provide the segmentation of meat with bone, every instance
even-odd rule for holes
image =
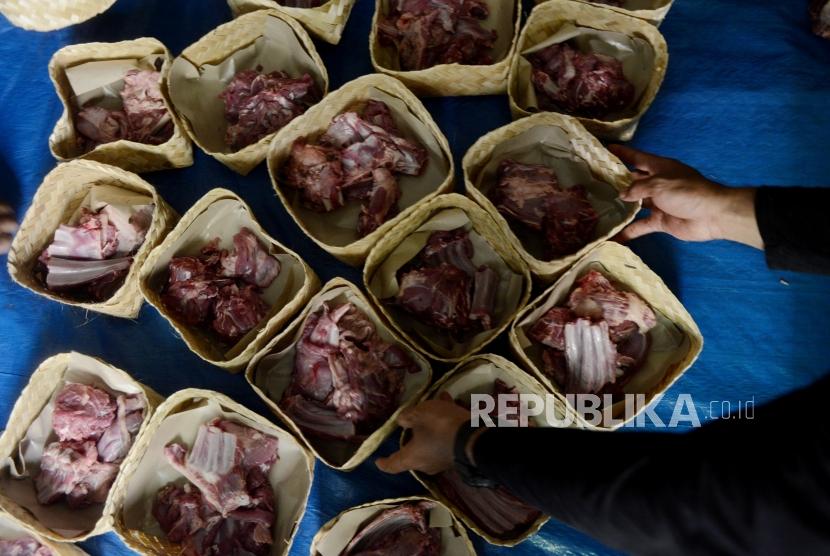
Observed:
[[[491,329],[494,325],[496,298],[499,282],[499,274],[487,265],[476,266],[473,261],[474,249],[467,230],[459,228],[451,231],[435,231],[428,238],[425,246],[419,254],[399,271],[399,290],[393,302],[402,309],[414,316],[423,323],[449,332],[454,335]]]
[[[173,122],[161,91],[161,75],[158,71],[131,69],[124,75],[124,85],[120,93],[122,105],[121,109],[113,110],[89,103],[80,109],[75,118],[75,129],[80,134],[79,143],[86,149],[90,149],[98,145],[124,139],[145,144],[158,145],[165,143],[172,137],[174,127]]]
[[[340,552],[339,556],[376,556],[398,554],[410,556],[440,556],[442,547],[440,530],[429,525],[429,513],[435,506],[435,502],[421,501],[404,503],[394,507],[383,510],[361,523],[357,531],[345,548]]]
[[[132,438],[138,431],[143,421],[146,406],[139,396],[119,395],[116,399],[117,410],[115,418],[110,426],[100,436],[97,443],[97,449],[100,460],[107,463],[120,462],[125,458],[132,442]]]
[[[307,73],[298,78],[294,78],[281,71],[262,73],[262,67],[239,71],[219,96],[225,106],[225,117],[228,123],[224,142],[234,151],[241,149],[282,128],[319,100],[320,94],[312,77]]]
[[[322,307],[307,318],[300,338],[296,346],[292,378],[279,403],[281,407],[305,433],[318,437],[358,441],[386,421],[399,405],[404,391],[404,380],[407,372],[417,372],[418,368],[408,353],[396,345],[388,343],[378,334],[374,324],[358,307],[351,303],[336,305],[325,302]]]
[[[45,505],[54,503],[65,497],[68,507],[79,508],[104,502],[118,471],[118,465],[98,462],[98,454],[94,440],[87,441],[53,442],[46,447],[40,460],[40,470],[35,479],[35,486],[38,502]]]
[[[401,71],[419,70],[442,64],[484,65],[493,63],[492,50],[497,38],[497,31],[485,29],[481,23],[490,17],[488,5],[481,0],[391,0],[388,5],[388,12],[378,20],[378,35],[380,44],[396,48]]]
[[[644,361],[649,349],[649,339],[647,332],[658,324],[653,310],[635,293],[620,290],[598,271],[591,270],[578,280],[567,301],[567,307],[553,307],[532,324],[527,333],[529,338],[543,346],[542,358],[544,371],[567,393],[606,393],[620,389]]]
[[[230,556],[265,555],[270,552],[273,541],[273,528],[276,518],[276,498],[268,478],[269,473],[278,460],[278,439],[252,428],[219,417],[200,426],[190,454],[181,444],[169,444],[164,453],[172,465],[191,481],[182,485],[171,483],[159,490],[154,501],[152,513],[169,541],[181,545],[182,554],[197,556],[226,555]]]
[[[524,164],[510,159],[501,161],[498,170],[498,182],[489,195],[498,210],[508,221],[519,236],[536,235],[540,232],[545,241],[545,256],[552,259],[575,253],[593,239],[599,218],[598,214],[588,200],[584,188],[576,186],[565,189],[560,187],[555,172],[544,165]]]
[[[531,78],[532,83],[536,91],[539,105],[542,110],[563,111],[569,114],[588,118],[601,119],[626,109],[634,102],[635,92],[634,87],[624,74],[622,63],[614,57],[596,53],[582,52],[568,42],[551,45],[526,56],[533,67]]]
[[[60,441],[80,441],[90,438],[98,438],[103,432],[109,428],[116,416],[116,403],[108,393],[98,388],[78,383],[67,383],[60,391],[55,398],[52,419],[52,427]]]
[[[830,39],[830,1],[826,0],[811,0],[809,6],[809,10],[813,25],[812,29],[815,34],[824,38]]]
[[[380,101],[368,100],[360,114],[354,111],[345,112],[335,117],[324,134],[320,136],[317,144],[310,144],[304,139],[296,140],[284,167],[285,184],[301,191],[303,205],[317,212],[329,212],[341,207],[348,201],[361,200],[363,203],[357,226],[358,235],[362,237],[372,232],[397,213],[401,192],[394,174],[421,175],[427,163],[427,151],[421,146],[401,136],[388,105]]]
[[[279,260],[267,251],[253,232],[243,226],[233,239],[233,247],[230,251],[217,249],[218,237],[205,246],[199,256],[174,257],[168,264],[168,282],[162,295],[162,302],[167,308],[186,324],[192,326],[209,326],[223,341],[234,343],[255,328],[268,314],[270,307],[261,296],[262,290],[270,286],[281,271]]]
[[[32,537],[24,537],[12,540],[6,539],[0,540],[0,553],[4,556],[53,556],[53,552],[48,548],[42,545]]]

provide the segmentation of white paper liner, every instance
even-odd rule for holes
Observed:
[[[225,104],[219,97],[237,72],[262,66],[263,73],[282,71],[297,79],[307,72],[314,80],[321,95],[325,92],[325,81],[314,61],[289,25],[276,17],[266,17],[261,36],[251,44],[232,53],[216,64],[205,64],[198,66],[182,55],[173,60],[169,79],[171,99],[179,115],[188,120],[195,136],[206,151],[213,153],[226,153],[239,152],[256,144],[256,143],[234,152],[225,142],[225,133],[229,123],[225,118]]]
[[[39,463],[46,445],[58,440],[52,429],[52,416],[55,398],[65,383],[74,382],[97,387],[115,397],[119,394],[140,395],[147,408],[149,403],[144,392],[135,382],[126,379],[111,367],[93,358],[72,352],[69,356],[68,364],[62,380],[57,383],[50,399],[38,416],[31,424],[18,447],[19,455],[16,459],[6,458],[0,469],[0,488],[7,497],[30,512],[44,526],[64,537],[71,538],[93,529],[103,512],[104,504],[97,504],[81,509],[72,509],[63,501],[48,505],[40,505],[37,500],[34,479],[39,471]],[[149,412],[145,412],[144,423],[148,418]]]
[[[371,278],[368,286],[379,300],[394,298],[398,292],[397,271],[418,254],[425,245],[432,232],[440,230],[453,230],[460,227],[467,229],[474,248],[473,262],[477,268],[482,265],[490,266],[499,276],[492,329],[478,333],[462,341],[456,341],[448,334],[423,323],[403,309],[390,305],[389,309],[399,327],[418,337],[431,351],[448,358],[461,356],[473,347],[481,344],[495,334],[502,323],[513,315],[521,299],[524,283],[522,275],[512,270],[481,235],[474,230],[467,214],[462,209],[442,209],[433,215],[413,233],[404,238],[386,258]]]
[[[572,40],[580,51],[602,54],[616,58],[622,63],[624,76],[634,85],[635,94],[631,104],[624,110],[607,114],[601,119],[607,121],[615,121],[636,116],[642,95],[648,86],[655,67],[655,52],[651,45],[644,39],[627,35],[619,32],[600,30],[564,22],[558,31],[543,41],[521,52],[518,60],[517,77],[516,101],[519,106],[529,111],[540,111],[535,88],[531,80],[532,66],[525,56],[543,49],[548,46]]]
[[[99,60],[81,63],[65,68],[65,74],[73,91],[76,108],[80,109],[88,103],[110,109],[121,109],[123,105],[120,94],[124,86],[124,76],[128,71],[133,69],[157,71],[165,59],[163,54],[154,54],[141,58]]]
[[[361,524],[383,511],[400,506],[407,503],[416,503],[420,501],[429,501],[436,505],[429,512],[429,524],[431,528],[441,528],[441,549],[440,556],[469,556],[471,552],[468,547],[467,540],[456,532],[456,524],[450,511],[441,503],[430,499],[413,497],[396,503],[379,503],[351,509],[338,516],[330,529],[323,534],[312,548],[312,556],[338,556],[358,531]]]
[[[428,154],[426,165],[422,175],[412,176],[396,173],[395,178],[401,190],[401,197],[398,204],[401,213],[431,193],[444,181],[449,170],[449,164],[436,138],[427,126],[411,112],[404,101],[381,90],[371,86],[367,92],[368,99],[382,101],[388,105],[402,137],[418,143],[426,149]],[[347,201],[344,206],[329,213],[316,212],[303,206],[301,191],[281,184],[281,189],[290,200],[291,206],[310,234],[326,244],[341,247],[346,246],[360,239],[357,229],[362,203],[358,201]],[[312,142],[328,128],[324,128],[317,134],[308,136],[307,141]],[[354,109],[359,110],[363,107],[363,102],[342,112]]]
[[[589,201],[599,215],[599,220],[591,241],[604,236],[626,219],[636,205],[623,202],[619,198],[617,189],[594,176],[587,161],[574,153],[568,133],[560,127],[552,125],[540,125],[529,129],[514,137],[505,141],[494,147],[489,161],[482,169],[475,182],[476,188],[486,195],[498,184],[498,168],[501,161],[511,159],[524,164],[541,164],[554,170],[561,188],[568,189],[575,185],[582,185],[585,189]],[[534,232],[526,232],[506,216],[505,218],[527,252],[538,260],[550,260],[545,254],[545,242],[541,234]]]
[[[200,425],[218,417],[233,421],[278,438],[278,460],[268,474],[269,481],[276,495],[277,507],[271,556],[283,554],[296,524],[301,519],[311,479],[305,452],[291,435],[275,427],[267,427],[236,413],[223,409],[218,401],[204,398],[199,406],[166,416],[155,432],[127,484],[122,514],[126,528],[139,531],[167,540],[152,513],[152,504],[159,489],[171,482],[182,484],[187,481],[168,461],[164,455],[164,447],[172,442],[178,442],[192,449]]]
[[[47,539],[27,530],[21,525],[14,521],[11,517],[4,513],[0,513],[0,540],[15,540],[28,538],[32,538],[51,550],[54,556],[76,556],[86,555],[86,553],[73,545],[65,543],[59,544]]]
[[[205,211],[195,218],[187,229],[168,246],[163,256],[156,261],[156,269],[149,279],[150,288],[161,292],[168,279],[168,264],[172,258],[182,256],[197,256],[209,242],[218,237],[220,249],[231,249],[233,245],[233,236],[244,227],[250,229],[269,253],[278,259],[280,264],[280,273],[271,285],[262,291],[261,296],[270,306],[269,312],[254,329],[250,331],[226,352],[216,356],[229,360],[242,351],[256,336],[259,331],[282,307],[296,296],[303,286],[305,277],[302,263],[293,256],[282,252],[279,247],[263,230],[246,208],[235,199],[220,199],[209,206]],[[189,327],[193,332],[202,337],[206,343],[216,343],[218,337],[207,330],[209,325]],[[217,352],[222,348],[216,346]]]
[[[120,206],[128,208],[154,204],[152,196],[139,193],[118,187],[102,184],[90,188],[78,207],[76,208],[67,222],[68,225],[76,225],[82,214],[82,209],[86,209],[90,211],[95,212],[103,208],[108,205]]]
[[[490,53],[494,64],[503,60],[508,56],[514,37],[516,11],[517,7],[515,2],[511,0],[484,0],[490,11],[489,16],[484,20],[475,19],[486,31],[495,30],[498,34]],[[384,68],[396,71],[402,71],[400,65],[397,49],[393,46],[386,46],[378,41],[377,55],[379,64]],[[382,0],[381,7],[383,16],[389,13],[389,0]]]
[[[428,385],[430,378],[430,367],[428,362],[416,352],[397,340],[377,315],[372,307],[346,286],[333,288],[318,295],[312,301],[307,315],[313,314],[322,307],[323,302],[329,302],[337,306],[350,302],[366,315],[375,326],[377,334],[386,342],[398,345],[408,353],[419,368],[419,372],[406,374],[404,380],[404,388],[399,406],[405,405],[418,396]],[[290,383],[293,370],[297,344],[304,330],[308,315],[287,340],[291,342],[287,347],[275,346],[279,351],[265,356],[260,360],[252,377],[252,382],[272,400],[278,404]],[[340,464],[345,462],[357,451],[359,444],[341,440],[321,439],[309,434],[306,439],[329,463]]]

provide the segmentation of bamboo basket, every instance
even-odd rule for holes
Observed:
[[[642,19],[657,26],[659,26],[668,14],[675,0],[651,0],[652,7],[642,8],[628,8],[609,5],[599,5],[603,8]],[[542,3],[548,0],[535,0],[536,5]],[[578,0],[591,3],[590,0]]]
[[[506,329],[513,318],[528,301],[531,288],[530,272],[524,260],[504,238],[505,232],[489,213],[466,197],[456,194],[439,195],[424,204],[377,242],[367,258],[363,273],[364,283],[372,300],[384,316],[405,340],[423,354],[438,361],[455,363],[463,360],[482,349]],[[504,290],[514,290],[510,295],[516,299],[515,306],[505,306],[493,329],[480,334],[450,350],[445,350],[421,337],[412,326],[413,318],[404,313],[385,304],[382,290],[389,289],[384,282],[384,275],[397,270],[398,265],[409,260],[418,253],[407,247],[398,254],[399,246],[411,235],[417,233],[425,226],[434,227],[436,218],[456,221],[457,211],[461,211],[467,223],[495,255],[496,262],[502,264],[504,270],[512,274],[510,287],[506,289],[503,281],[499,284],[500,295],[505,296]],[[440,331],[438,336],[446,336]]]
[[[463,526],[451,512],[449,508],[439,501],[421,496],[404,497],[379,500],[359,505],[345,510],[323,525],[313,538],[309,552],[310,556],[336,556],[340,553],[336,548],[345,547],[365,520],[373,518],[378,512],[401,505],[408,502],[433,502],[441,512],[446,514],[436,518],[438,523],[442,523],[441,529],[448,529],[442,532],[442,556],[475,556],[475,550]],[[432,512],[429,520],[433,519]]]
[[[81,23],[107,10],[114,4],[116,0],[60,0],[56,2],[47,0],[4,0],[0,5],[0,12],[13,24],[24,29],[39,31],[50,31]]]
[[[455,399],[473,392],[490,393],[494,380],[499,379],[514,387],[522,394],[532,394],[544,397],[547,393],[544,387],[534,378],[503,357],[492,354],[479,354],[460,363],[436,382],[424,396],[422,401],[436,398],[441,392],[448,392]],[[429,491],[432,496],[451,509],[454,514],[471,530],[491,544],[510,547],[515,546],[538,532],[548,520],[548,516],[543,514],[525,530],[513,538],[502,538],[494,536],[486,531],[463,510],[457,506],[444,495],[430,476],[414,471],[410,473]],[[564,406],[558,406],[554,409],[558,419],[566,419]],[[401,436],[401,446],[408,438],[408,432],[404,431]],[[544,420],[536,420],[535,425],[546,426]],[[476,376],[473,371],[481,373]]]
[[[56,301],[69,305],[118,317],[134,318],[138,315],[143,299],[139,290],[138,278],[139,270],[152,248],[156,246],[173,226],[178,216],[156,191],[154,187],[134,174],[119,168],[85,160],[75,160],[58,166],[47,175],[35,194],[34,198],[12,243],[8,258],[8,272],[12,279],[25,288]],[[109,299],[102,302],[80,302],[65,298],[45,288],[33,275],[33,267],[42,251],[51,243],[55,230],[70,217],[83,200],[89,190],[97,185],[112,185],[130,191],[152,196],[155,207],[154,217],[144,242],[133,257],[133,263],[122,286]]]
[[[450,191],[453,185],[454,165],[448,142],[422,103],[399,80],[380,74],[370,74],[351,81],[329,95],[321,102],[283,128],[272,143],[268,156],[268,166],[273,186],[285,207],[302,230],[323,249],[345,263],[355,266],[362,264],[371,248],[387,235],[403,220],[436,195]],[[359,239],[354,231],[350,237],[334,237],[328,225],[336,213],[317,213],[304,208],[290,187],[282,183],[281,168],[287,159],[296,140],[306,138],[310,141],[325,132],[334,117],[371,98],[386,99],[405,104],[399,112],[390,106],[399,124],[416,122],[421,132],[429,134],[431,155],[423,176],[406,178],[410,180],[408,184],[401,184],[401,192],[411,191],[413,184],[418,183],[424,194],[406,206],[402,197],[400,213],[386,222],[373,232]],[[429,178],[427,173],[435,173],[435,181]]]
[[[662,83],[668,64],[668,52],[665,40],[656,27],[643,20],[595,5],[575,0],[547,0],[533,9],[520,35],[516,53],[512,59],[508,81],[508,92],[513,119],[527,116],[532,113],[519,104],[519,93],[522,87],[532,87],[533,84],[520,82],[519,75],[520,64],[526,64],[522,53],[553,35],[567,24],[594,30],[616,32],[647,42],[653,51],[654,63],[650,78],[631,115],[614,121],[585,118],[578,118],[589,132],[604,139],[626,141],[633,137],[640,119],[652,104]]]
[[[328,74],[312,40],[299,23],[281,11],[273,10],[258,10],[221,25],[188,47],[173,61],[169,82],[172,103],[183,124],[184,129],[196,145],[223,164],[240,174],[246,175],[265,158],[270,143],[277,132],[266,135],[256,142],[236,151],[231,151],[223,141],[227,124],[224,115],[224,102],[217,96],[225,86],[216,88],[216,79],[227,85],[227,79],[211,77],[209,81],[203,78],[207,66],[216,66],[237,55],[242,56],[248,47],[254,47],[259,39],[268,35],[274,37],[260,42],[264,48],[269,48],[288,59],[285,63],[300,67],[314,78],[323,97],[328,92]],[[262,65],[265,72],[287,68],[271,56],[256,57],[254,65]],[[240,60],[241,67],[235,67],[234,71],[249,68],[246,61]]]
[[[233,373],[239,372],[264,343],[287,323],[291,317],[305,305],[308,300],[319,288],[319,280],[314,272],[299,255],[268,235],[256,220],[250,208],[239,196],[228,190],[218,188],[212,190],[195,203],[160,245],[151,252],[141,270],[138,281],[142,294],[173,327],[193,352],[206,361]],[[246,225],[273,254],[282,255],[280,276],[289,271],[286,289],[291,289],[273,303],[269,315],[227,352],[218,346],[215,339],[199,329],[180,322],[164,305],[161,295],[167,276],[168,263],[175,256],[198,254],[203,246],[215,237],[220,237],[220,247],[230,247],[233,235]],[[271,288],[280,283],[279,275]]]
[[[280,11],[299,21],[311,34],[328,43],[336,45],[340,40],[354,4],[356,0],[329,0],[317,8],[296,8],[281,6],[274,0],[228,0],[229,5],[235,17],[253,11],[263,9],[271,9]]]
[[[130,548],[140,554],[148,556],[179,556],[182,548],[158,536],[144,524],[152,520],[144,513],[149,509],[148,498],[154,497],[158,489],[169,481],[182,477],[173,469],[162,454],[163,447],[171,441],[183,442],[191,448],[199,426],[215,417],[227,418],[277,438],[279,457],[269,477],[272,487],[277,495],[277,540],[268,556],[282,556],[287,555],[306,507],[314,472],[314,458],[290,434],[258,414],[218,392],[198,389],[186,389],[175,393],[158,407],[153,417],[136,441],[134,449],[124,464],[124,471],[113,487],[115,531]]]
[[[569,269],[560,279],[526,307],[515,319],[509,333],[511,347],[525,367],[577,416],[578,427],[599,430],[616,429],[631,421],[659,394],[665,392],[695,361],[703,348],[703,338],[694,320],[657,274],[629,249],[617,243],[607,242],[598,246]],[[525,330],[550,308],[564,304],[576,280],[589,269],[598,270],[611,280],[618,282],[641,297],[651,306],[658,318],[658,330],[672,342],[666,342],[668,349],[662,347],[658,353],[654,340],[645,362],[623,389],[626,394],[645,394],[645,404],[637,411],[627,413],[622,401],[605,409],[601,422],[592,422],[580,414],[556,383],[543,372],[539,348],[527,337]],[[656,329],[648,333],[655,337]]]
[[[521,24],[521,1],[486,0],[491,9],[490,24],[501,28],[501,33],[508,29],[511,33],[510,42],[502,46],[506,51],[495,63],[488,65],[440,64],[426,69],[410,71],[400,71],[395,48],[380,45],[378,34],[378,20],[388,9],[389,0],[377,0],[370,36],[370,56],[375,70],[399,79],[408,87],[420,95],[429,96],[455,96],[503,94],[506,90],[510,62],[515,52]],[[512,11],[512,26],[507,22],[507,18],[492,13],[493,9],[502,9],[507,4]]]
[[[72,352],[58,354],[43,361],[35,371],[13,407],[6,429],[0,437],[0,453],[4,462],[10,461],[18,449],[18,445],[27,435],[28,429],[52,400],[53,395],[63,384],[67,372],[84,375],[90,382],[113,383],[128,385],[132,392],[143,393],[148,404],[142,425],[119,471],[119,476],[135,447],[142,432],[147,428],[154,410],[164,399],[150,388],[133,379],[125,372],[98,359]],[[91,529],[72,536],[65,536],[42,523],[32,512],[13,498],[6,485],[0,493],[0,507],[18,524],[41,537],[60,542],[68,541],[77,542],[109,531],[113,525],[114,499],[114,482],[99,516]],[[3,476],[5,481],[16,481],[9,477],[5,464]]]
[[[315,456],[328,466],[341,471],[350,471],[367,459],[391,433],[397,427],[396,420],[398,415],[417,400],[431,382],[432,371],[429,363],[415,351],[393,330],[387,326],[358,287],[346,280],[338,277],[327,282],[316,296],[310,300],[303,312],[281,333],[273,338],[251,361],[246,372],[247,381],[268,406],[309,449]],[[258,367],[266,355],[282,352],[296,343],[309,316],[321,307],[323,302],[328,300],[350,301],[363,311],[374,324],[379,334],[387,341],[399,344],[405,349],[421,369],[419,373],[407,375],[403,400],[395,412],[357,447],[328,440],[319,440],[306,434],[280,407],[275,399],[267,394],[266,377],[259,376]],[[290,351],[285,357],[293,357]],[[284,386],[278,395],[282,395]]]
[[[55,158],[60,162],[80,158],[118,166],[133,172],[144,172],[189,166],[193,164],[192,148],[189,140],[183,131],[181,122],[172,108],[168,92],[167,81],[171,65],[171,58],[168,50],[161,42],[152,38],[140,38],[134,40],[112,43],[92,43],[71,45],[58,50],[52,57],[49,64],[49,74],[64,109],[49,139],[50,150]],[[94,61],[129,59],[139,60],[157,55],[163,62],[161,69],[161,91],[167,108],[173,121],[173,134],[169,140],[159,146],[124,140],[120,140],[99,145],[84,153],[80,148],[74,122],[74,116],[78,109],[74,99],[75,94],[66,75],[67,68]]]
[[[57,542],[42,536],[33,531],[29,531],[7,514],[0,512],[0,540],[15,540],[27,537],[33,538],[39,543],[50,550],[53,556],[89,556],[84,551],[72,544],[67,543]]]
[[[489,184],[483,184],[483,171],[494,162],[510,158],[507,152],[500,150],[506,142],[526,137],[530,149],[542,149],[543,145],[530,139],[537,134],[554,140],[554,133],[564,133],[571,152],[589,167],[591,174],[600,181],[610,185],[619,193],[625,190],[632,184],[629,170],[593,136],[586,131],[576,118],[555,113],[545,112],[521,119],[489,133],[478,140],[466,153],[463,160],[463,165],[467,194],[487,211],[504,229],[504,236],[530,267],[531,272],[544,282],[550,282],[597,245],[615,236],[632,221],[641,208],[641,203],[622,203],[626,210],[614,224],[575,253],[553,260],[543,260],[531,254],[487,195]]]

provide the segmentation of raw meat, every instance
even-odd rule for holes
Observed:
[[[239,71],[219,96],[225,105],[225,117],[228,123],[224,142],[234,151],[241,149],[282,128],[319,100],[320,96],[313,78],[307,73],[298,78],[292,78],[287,73],[279,71],[264,74],[261,67]]]
[[[77,383],[67,383],[60,391],[55,399],[52,420],[53,429],[61,441],[81,441],[88,438],[98,438],[103,432],[109,428],[116,416],[116,403],[107,392],[91,386]]]
[[[335,117],[324,134],[319,137],[317,144],[310,144],[304,139],[297,139],[284,166],[285,184],[300,190],[304,206],[319,212],[329,212],[343,206],[348,201],[363,200],[357,228],[358,235],[364,237],[397,213],[401,192],[394,174],[421,175],[427,163],[427,152],[423,147],[402,137],[388,106],[380,101],[368,100],[360,114],[350,110]]]
[[[537,235],[541,231],[545,241],[546,256],[553,259],[574,253],[593,239],[599,216],[587,198],[584,188],[576,186],[561,190],[554,170],[543,165],[523,164],[510,159],[501,161],[498,171],[498,183],[489,195],[498,210],[508,221],[519,235]]]
[[[563,307],[555,307],[548,311],[538,320],[532,325],[527,334],[530,339],[552,348],[565,351],[565,325],[576,318],[574,314],[570,309]]]
[[[94,105],[89,103],[80,109],[75,118],[75,127],[80,136],[78,139],[83,149],[88,150],[98,145],[123,139],[146,144],[159,145],[168,141],[173,133],[173,122],[161,92],[161,75],[158,71],[131,69],[124,75],[124,85],[120,93],[122,104],[122,109],[113,110]]]
[[[228,420],[217,418],[200,427],[191,452],[185,456],[187,450],[179,444],[170,444],[165,449],[165,454],[173,466],[192,482],[181,485],[171,483],[159,490],[153,504],[152,513],[170,542],[180,544],[184,555],[226,556],[268,555],[273,541],[273,528],[276,518],[276,499],[268,475],[278,458],[278,439],[254,429]]]
[[[80,508],[99,503],[105,502],[110,488],[118,472],[118,466],[111,463],[102,463],[98,461],[98,454],[94,440],[79,442],[53,442],[46,447],[40,462],[40,470],[35,479],[35,486],[38,502],[45,505],[54,503],[65,496],[67,505],[72,508]]]
[[[41,545],[36,539],[29,537],[25,537],[12,540],[5,539],[0,541],[0,554],[4,556],[52,556],[53,552],[48,548]]]
[[[824,38],[830,39],[830,1],[826,0],[811,0],[809,7],[809,11],[813,24],[813,32],[817,35]]]
[[[391,0],[388,5],[388,13],[378,20],[378,36],[381,44],[394,47],[397,51],[400,69],[404,71],[420,70],[440,64],[488,65],[494,62],[491,52],[497,38],[497,31],[485,29],[480,22],[488,19],[490,14],[487,4],[481,0]]]
[[[429,513],[436,505],[432,502],[423,501],[405,503],[395,507],[383,510],[362,523],[348,545],[341,551],[339,556],[376,556],[397,554],[411,556],[439,556],[441,552],[441,534],[439,528],[431,528],[429,524]]]
[[[592,323],[589,319],[580,318],[565,325],[565,358],[568,371],[567,375],[568,379],[562,386],[566,392],[593,393],[599,393],[606,385],[615,383],[618,374],[616,346],[610,340],[607,321]]]
[[[593,320],[603,319],[607,322],[614,340],[619,340],[619,334],[615,334],[616,330],[627,322],[634,322],[641,332],[645,333],[657,324],[655,313],[642,298],[634,293],[617,289],[604,275],[597,271],[591,270],[577,281],[577,287],[571,293],[567,304],[577,316],[589,318]]]
[[[120,462],[126,457],[132,442],[132,436],[137,433],[143,421],[145,406],[143,400],[138,396],[119,395],[116,400],[117,408],[116,417],[110,426],[103,432],[98,440],[97,449],[100,460],[107,463]]]
[[[255,328],[268,314],[270,307],[261,296],[262,290],[268,288],[279,275],[281,268],[277,258],[268,253],[255,234],[243,226],[233,239],[234,247],[230,250],[218,250],[218,237],[203,248],[199,257],[185,256],[172,258],[168,265],[168,283],[162,295],[163,304],[188,326],[209,325],[225,342],[234,343]]]
[[[531,79],[536,91],[539,105],[542,110],[563,111],[569,114],[588,118],[601,119],[629,108],[634,101],[635,92],[634,87],[624,74],[622,63],[613,57],[591,52],[583,53],[568,42],[551,45],[526,56],[533,67]]]
[[[284,410],[304,432],[320,437],[347,440],[358,440],[388,419],[398,406],[404,389],[404,379],[407,372],[417,372],[418,368],[408,353],[398,346],[388,343],[379,336],[373,323],[353,303],[343,303],[337,307],[325,302],[321,309],[309,315],[296,348],[292,378],[279,403]]]

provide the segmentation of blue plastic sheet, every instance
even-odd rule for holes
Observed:
[[[830,43],[809,34],[805,1],[678,0],[662,27],[671,55],[667,77],[655,103],[643,119],[632,145],[689,162],[711,178],[733,185],[830,185]],[[728,404],[754,400],[756,405],[811,382],[830,370],[830,278],[767,270],[762,253],[726,242],[688,245],[663,235],[634,241],[632,247],[665,280],[695,318],[706,340],[702,356],[657,406],[657,413],[667,420],[680,393],[691,394],[702,419],[717,418]],[[165,43],[174,55],[231,16],[224,1],[119,0],[107,13],[76,27],[49,33],[26,32],[0,20],[0,200],[11,201],[21,218],[43,176],[55,166],[46,141],[62,109],[46,72],[52,52],[67,44],[153,36]],[[0,415],[3,424],[33,369],[48,355],[73,350],[103,358],[166,395],[186,387],[215,388],[266,416],[270,413],[239,375],[232,376],[199,360],[152,307],[145,305],[135,322],[88,313],[41,298],[12,283],[4,269],[0,271]],[[223,185],[244,197],[269,233],[302,254],[324,280],[339,274],[359,283],[359,273],[328,256],[299,230],[276,199],[263,165],[243,178],[196,149],[194,167],[144,175],[181,214],[209,189]],[[410,477],[382,475],[370,460],[352,473],[338,473],[318,464],[308,509],[290,553],[308,555],[310,540],[320,526],[343,509],[375,499],[421,493],[423,488]],[[479,136],[510,121],[506,96],[472,98],[427,99],[426,105],[448,138],[459,168],[463,153]],[[339,47],[318,43],[334,88],[371,70],[367,42],[374,0],[358,0]],[[537,535],[514,549],[491,547],[473,535],[479,554],[610,554],[608,548],[553,520]],[[119,556],[130,552],[113,533],[81,543],[91,555]],[[386,455],[397,446],[397,434],[378,451]],[[505,353],[504,340],[495,347]]]

